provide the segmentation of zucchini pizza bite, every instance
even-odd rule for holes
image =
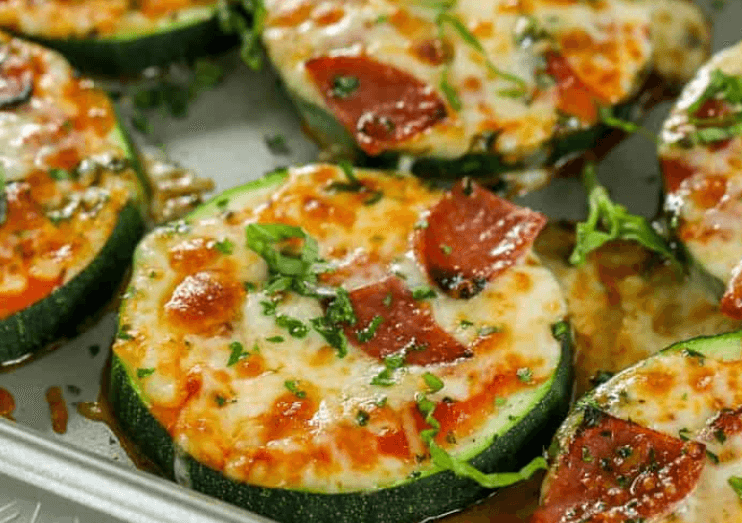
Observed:
[[[90,80],[76,76],[67,62],[57,53],[0,33],[0,364],[20,359],[74,327],[77,322],[107,300],[123,274],[142,229],[142,189],[134,169],[135,157],[118,125],[114,108],[106,94],[95,88]]]
[[[581,400],[560,429],[550,450],[552,464],[543,484],[540,507],[533,516],[531,523],[623,522],[732,523],[742,520],[742,331],[712,337],[700,338],[678,343],[616,376]]]
[[[120,311],[120,331],[114,347],[110,400],[122,428],[164,471],[184,484],[281,521],[417,521],[462,507],[490,492],[465,475],[492,489],[522,479],[541,466],[540,457],[516,473],[482,474],[516,468],[535,455],[565,411],[570,391],[570,344],[565,305],[558,283],[531,252],[531,245],[546,221],[542,215],[500,199],[471,181],[462,181],[448,192],[432,189],[411,176],[322,165],[280,171],[217,197],[183,220],[154,230],[136,250],[132,279]]]
[[[711,285],[722,298],[721,310],[734,319],[742,319],[742,205],[740,198],[742,189],[742,44],[738,44],[719,53],[699,71],[697,77],[687,86],[664,124],[659,152],[666,196],[665,207],[677,238],[684,246],[694,267],[704,274]]]
[[[79,0],[72,2],[61,0],[44,0],[30,2],[26,0],[4,0],[0,5],[0,28],[38,41],[64,53],[74,66],[84,71],[109,74],[134,74],[150,66],[163,65],[178,59],[203,55],[224,44],[225,36],[219,29],[217,17],[218,2],[211,0],[145,0],[134,2],[123,0]]]
[[[389,0],[327,1],[320,2],[265,0],[266,17],[262,37],[269,56],[301,112],[310,133],[333,154],[351,156],[359,152],[391,159],[402,153],[419,157],[413,171],[429,176],[453,174],[486,175],[551,165],[573,153],[597,145],[600,112],[622,107],[659,81],[646,79],[653,68],[672,80],[687,79],[708,54],[708,28],[700,12],[691,3],[606,0],[596,2],[541,0],[518,2],[492,0],[484,1],[398,2]]]

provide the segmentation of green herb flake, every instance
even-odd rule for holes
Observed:
[[[444,387],[444,383],[440,378],[429,372],[427,372],[422,376],[431,393],[435,393],[439,391]]]
[[[262,313],[267,316],[271,316],[276,314],[277,303],[272,301],[263,300],[259,302],[262,308]]]
[[[453,249],[449,246],[444,244],[442,244],[439,246],[442,252],[447,256],[451,254]]]
[[[473,326],[474,324],[473,322],[465,319],[461,320],[460,319],[459,326],[463,329],[467,329]]]
[[[583,181],[588,193],[589,214],[586,222],[577,223],[575,247],[569,259],[570,263],[577,265],[584,263],[589,253],[599,248],[607,242],[620,239],[636,241],[648,249],[656,252],[672,262],[678,271],[682,272],[682,267],[665,240],[656,232],[645,218],[630,214],[625,207],[611,201],[606,189],[598,184],[596,173],[593,164],[587,164],[583,172]]]
[[[420,219],[419,221],[415,223],[414,228],[414,229],[419,230],[423,230],[428,228],[429,226],[429,222],[425,219]]]
[[[413,299],[417,300],[434,299],[437,295],[436,293],[431,287],[423,285],[412,289],[412,293]]]
[[[300,339],[305,337],[309,331],[309,327],[299,320],[285,315],[280,315],[276,317],[276,325],[287,330],[291,336]]]
[[[273,337],[268,337],[267,336],[266,341],[273,343],[280,343],[284,341],[284,338],[281,336],[271,336]]]
[[[583,446],[582,449],[582,461],[587,463],[592,462],[594,458],[593,457],[590,452],[589,448],[587,446]]]
[[[127,324],[123,325],[121,325],[119,329],[117,334],[117,338],[123,340],[130,340],[134,339],[134,336],[129,333],[131,326]]]
[[[288,380],[284,382],[284,387],[297,397],[297,398],[302,399],[306,397],[306,392],[300,389],[298,385],[298,380]]]
[[[370,418],[370,417],[369,413],[361,409],[359,409],[356,415],[356,423],[360,426],[365,426],[367,425]]]
[[[709,460],[714,464],[719,464],[720,461],[718,456],[714,453],[707,449],[706,451],[706,455]]]
[[[68,180],[72,178],[70,171],[60,168],[53,168],[49,170],[49,176],[53,179],[58,181],[63,180]]]
[[[217,241],[214,245],[216,250],[223,254],[230,255],[233,253],[234,248],[234,244],[231,240],[227,239],[222,239],[224,240]]]
[[[689,429],[685,428],[681,428],[678,433],[680,439],[684,441],[688,441],[690,439],[691,433]]]
[[[722,444],[726,441],[727,437],[723,429],[716,429],[713,434],[716,440],[721,444]]]
[[[629,134],[638,133],[647,138],[654,143],[658,143],[658,137],[653,133],[647,129],[633,122],[616,117],[611,108],[602,106],[598,108],[598,114],[601,122],[607,126],[619,129]]]
[[[360,87],[360,81],[357,77],[348,75],[337,75],[332,80],[331,93],[333,97],[343,99],[348,98],[354,94]]]
[[[393,373],[404,365],[404,354],[387,356],[385,356],[384,361],[385,369],[372,379],[371,383],[372,385],[389,387],[394,384]]]
[[[243,283],[243,287],[245,291],[249,292],[253,292],[257,290],[257,284],[253,282],[248,281],[244,281]]]
[[[525,367],[517,369],[516,373],[519,380],[524,383],[531,383],[533,379],[533,372],[529,367]]]
[[[502,407],[506,405],[507,403],[507,399],[502,397],[496,397],[494,401],[494,404],[499,407]]]
[[[737,495],[741,501],[742,499],[742,477],[732,476],[728,478],[728,483]]]
[[[462,104],[457,91],[449,82],[448,70],[446,67],[441,74],[439,86],[449,105],[453,110],[457,112],[461,110]]]
[[[238,361],[248,356],[249,356],[249,352],[245,351],[243,346],[239,341],[235,341],[229,344],[230,354],[227,364],[228,367],[235,365]]]
[[[374,337],[379,326],[384,320],[380,315],[375,315],[366,327],[360,330],[356,331],[356,335],[359,342],[364,343],[368,342]]]
[[[363,204],[369,206],[375,204],[380,201],[383,197],[384,195],[383,191],[377,190],[376,190],[372,192],[370,196],[363,201]]]
[[[220,395],[217,394],[215,397],[215,400],[217,404],[219,407],[223,407],[225,405],[226,401],[226,399]]]
[[[387,293],[389,294],[386,294],[382,301],[383,305],[387,308],[391,306],[393,301],[393,297],[391,293]]]
[[[279,133],[274,135],[268,135],[264,136],[264,140],[267,147],[272,154],[277,155],[289,155],[291,152],[285,137]]]
[[[137,376],[140,380],[141,379],[145,378],[151,375],[155,372],[155,368],[138,368],[137,371]]]

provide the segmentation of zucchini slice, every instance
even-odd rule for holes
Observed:
[[[428,187],[410,175],[319,165],[280,171],[216,197],[183,220],[154,230],[136,249],[131,286],[121,306],[119,339],[115,340],[110,399],[124,432],[170,476],[191,487],[281,521],[417,521],[463,507],[490,492],[430,458],[432,446],[487,472],[511,470],[536,455],[567,406],[571,388],[571,342],[559,285],[531,252],[531,243],[544,223],[543,216],[500,199],[473,183],[460,183],[447,193]]]
[[[742,471],[742,399],[738,392],[742,387],[742,330],[717,336],[697,338],[675,344],[656,355],[622,372],[580,400],[559,431],[552,446],[552,465],[543,483],[542,504],[531,521],[535,523],[575,523],[579,521],[636,521],[697,523],[702,522],[732,523],[742,519],[742,505],[739,500]]]
[[[742,86],[742,42],[719,53],[699,71],[694,80],[687,85],[663,127],[659,152],[665,192],[665,207],[677,238],[683,244],[694,267],[706,276],[711,288],[720,295],[724,294],[721,304],[722,311],[734,319],[742,319],[742,284],[740,270],[742,259],[742,205],[739,198],[742,169],[739,159],[742,154],[742,114],[740,110]]]
[[[104,93],[94,88],[90,80],[78,77],[60,55],[36,45],[0,34],[0,100],[14,100],[0,107],[0,165],[4,175],[4,184],[0,189],[6,209],[0,227],[0,364],[19,360],[58,337],[72,331],[78,322],[108,300],[121,278],[143,227],[143,188],[135,154],[118,123],[113,105]]]
[[[212,0],[183,0],[176,2],[162,2],[155,0],[132,2],[125,6],[120,2],[101,3],[88,0],[71,3],[60,0],[52,0],[39,3],[30,3],[19,0],[11,0],[0,5],[0,28],[37,41],[62,52],[75,67],[83,71],[111,75],[130,75],[138,73],[150,66],[163,66],[180,59],[188,59],[223,50],[235,43],[235,39],[220,30],[217,14],[219,3]]]
[[[488,176],[512,170],[524,171],[555,164],[574,153],[596,147],[609,128],[601,124],[600,109],[637,117],[630,107],[640,93],[657,86],[658,78],[647,82],[647,72],[660,69],[667,79],[687,78],[687,63],[700,64],[707,55],[709,31],[701,11],[685,1],[651,2],[558,3],[553,0],[538,0],[526,10],[504,8],[496,2],[421,2],[403,5],[389,0],[348,3],[338,0],[314,5],[265,0],[266,17],[262,41],[313,137],[335,156],[394,159],[408,154],[419,160],[414,172],[429,176],[444,177],[468,175]],[[680,64],[672,60],[681,52],[687,62]]]

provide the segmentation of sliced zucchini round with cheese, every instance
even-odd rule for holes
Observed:
[[[143,190],[136,169],[136,158],[118,124],[113,106],[105,94],[95,88],[90,80],[78,77],[60,55],[36,45],[0,34],[0,364],[20,359],[72,329],[83,318],[105,302],[119,283],[143,226],[142,210]]]
[[[742,384],[742,330],[732,333],[680,342],[614,377],[581,400],[560,429],[551,448],[552,464],[543,484],[541,506],[532,518],[532,523],[624,522],[679,523],[733,523],[742,520]]]
[[[601,122],[601,110],[629,115],[628,103],[653,82],[646,83],[649,70],[661,70],[669,79],[686,78],[688,64],[700,65],[707,55],[709,36],[706,22],[698,9],[686,1],[653,2],[618,0],[588,2],[545,0],[513,4],[496,1],[420,2],[371,1],[306,3],[265,0],[266,20],[262,38],[268,53],[305,120],[311,134],[327,149],[340,155],[412,155],[421,159],[412,169],[427,176],[486,175],[552,165],[576,151],[591,149],[607,129],[594,127]]]
[[[45,0],[41,2],[27,2],[23,0],[11,0],[0,3],[0,28],[38,41],[64,53],[73,65],[83,71],[107,74],[134,74],[148,67],[164,65],[179,59],[196,57],[221,49],[233,43],[233,39],[220,31],[217,13],[219,3],[213,0],[145,0],[141,2],[84,0],[73,2],[61,0]]]
[[[742,88],[742,42],[719,53],[699,71],[695,79],[687,85],[664,125],[659,153],[666,195],[665,206],[677,237],[685,247],[695,267],[708,277],[708,281],[722,298],[721,307],[724,313],[736,319],[742,319],[742,203],[739,198],[742,184]]]
[[[114,346],[110,401],[123,429],[149,457],[182,483],[281,521],[418,521],[465,506],[490,492],[467,477],[476,477],[491,489],[527,476],[539,466],[539,459],[518,472],[487,476],[481,472],[513,470],[535,455],[565,411],[571,389],[569,328],[564,321],[566,308],[558,283],[530,250],[546,218],[500,199],[469,180],[444,193],[406,175],[320,165],[282,171],[220,195],[183,220],[154,230],[137,248],[130,288],[121,306],[119,336]]]

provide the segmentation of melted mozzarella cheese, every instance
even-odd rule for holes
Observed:
[[[564,228],[552,225],[547,227],[536,242],[535,248],[545,265],[552,270],[563,286],[570,312],[570,321],[576,333],[575,373],[578,393],[591,389],[590,379],[601,371],[618,372],[652,355],[663,348],[679,340],[731,331],[742,327],[742,323],[730,319],[719,312],[718,299],[698,274],[685,277],[674,272],[670,266],[659,264],[646,249],[633,242],[614,242],[606,245],[591,254],[585,264],[578,266],[569,265],[568,258],[574,244],[573,228]]]
[[[450,23],[435,23],[442,10],[426,3],[367,0],[348,2],[328,0],[318,2],[266,0],[268,17],[262,39],[272,60],[280,72],[290,92],[299,99],[331,112],[304,65],[310,59],[325,56],[364,56],[401,69],[430,86],[444,101],[443,76],[462,104],[458,111],[449,102],[448,117],[430,128],[395,145],[401,151],[435,157],[456,158],[473,151],[483,136],[495,136],[491,151],[511,163],[541,164],[549,153],[552,137],[571,131],[560,110],[559,87],[543,74],[545,51],[556,48],[565,56],[570,67],[604,105],[617,105],[635,95],[654,59],[672,79],[685,78],[688,70],[706,57],[709,37],[702,13],[686,2],[635,2],[619,0],[592,2],[541,0],[514,2],[508,0],[460,1],[445,13],[466,28],[463,32]],[[438,63],[416,50],[426,43],[438,41],[440,32],[451,61]],[[522,86],[495,72],[488,62],[501,71],[516,77],[526,86],[526,97],[511,94]],[[576,129],[595,122],[576,122]],[[683,53],[682,65],[677,54]]]
[[[721,52],[699,71],[695,79],[687,85],[664,125],[662,133],[663,143],[659,150],[662,162],[682,164],[690,175],[680,184],[679,188],[667,196],[666,208],[678,216],[677,234],[694,258],[707,272],[724,283],[728,282],[733,269],[742,259],[742,185],[742,137],[738,136],[718,147],[711,145],[686,145],[684,139],[696,129],[689,121],[687,111],[704,92],[709,83],[712,71],[719,70],[728,75],[742,77],[742,42]]]
[[[135,172],[124,168],[125,151],[116,124],[114,109],[105,93],[96,89],[89,80],[77,77],[62,56],[36,45],[0,34],[0,66],[28,72],[34,88],[29,99],[13,106],[0,109],[0,169],[4,172],[6,184],[0,187],[7,196],[7,216],[0,228],[0,318],[4,318],[44,298],[56,288],[69,282],[89,265],[107,242],[118,221],[120,211],[128,202],[141,199]]]
[[[339,168],[322,166],[293,169],[285,184],[223,198],[223,212],[200,215],[184,224],[158,229],[144,240],[137,251],[131,288],[122,309],[120,321],[132,339],[117,340],[114,350],[129,368],[153,414],[186,452],[231,478],[257,485],[337,492],[374,488],[399,482],[414,472],[431,470],[426,447],[420,438],[421,420],[414,401],[428,390],[424,376],[431,372],[445,383],[441,391],[427,394],[431,400],[460,406],[466,415],[449,423],[450,437],[441,444],[457,454],[480,450],[491,434],[513,423],[507,415],[527,408],[536,387],[548,387],[562,351],[550,328],[567,313],[557,281],[530,253],[468,301],[438,294],[427,302],[438,325],[474,352],[474,356],[449,363],[404,366],[392,372],[392,386],[371,384],[386,366],[353,344],[342,359],[314,329],[302,337],[292,337],[265,308],[270,298],[261,287],[268,277],[266,263],[245,245],[246,224],[279,222],[299,225],[318,241],[320,253],[341,275],[352,259],[361,268],[340,283],[349,291],[377,280],[392,269],[408,288],[430,283],[411,249],[416,224],[443,195],[410,178],[382,175],[356,169],[356,176],[384,194],[377,203],[362,206],[363,194],[327,191],[328,184],[344,179]],[[318,300],[289,293],[276,305],[277,312],[305,323],[324,314]],[[208,319],[197,314],[180,323],[186,304],[211,296]],[[228,366],[235,342],[251,354]],[[234,246],[229,255],[216,249],[227,240]],[[287,391],[287,384],[294,384],[300,395]],[[242,281],[257,285],[243,292]],[[137,369],[153,369],[137,379]],[[359,424],[361,411],[369,417]]]
[[[188,25],[213,18],[215,6],[214,0],[146,0],[142,2],[132,2],[125,0],[84,0],[70,3],[62,0],[45,0],[38,2],[27,2],[23,0],[7,0],[0,4],[0,27],[26,35],[55,39],[78,38],[103,38],[110,37],[127,38],[149,33],[162,28],[171,28]]]
[[[742,360],[723,361],[704,357],[701,363],[698,358],[685,356],[680,352],[653,358],[629,370],[596,392],[597,402],[613,415],[623,419],[629,419],[646,427],[677,437],[682,431],[707,445],[707,449],[719,458],[719,464],[708,458],[696,488],[666,515],[651,520],[658,523],[680,522],[685,523],[733,523],[742,520],[742,504],[728,481],[731,476],[742,477],[742,434],[738,433],[726,438],[723,442],[708,433],[707,425],[724,409],[738,409],[742,403]]]

